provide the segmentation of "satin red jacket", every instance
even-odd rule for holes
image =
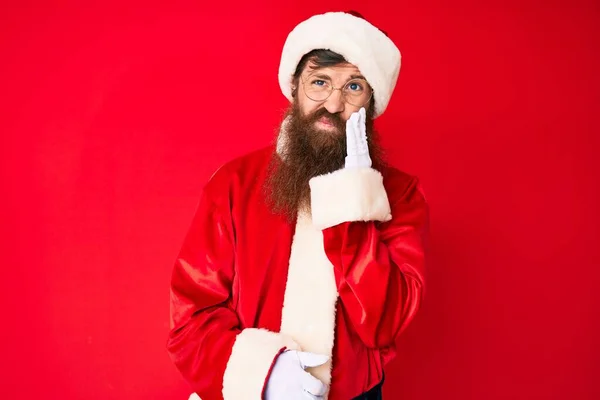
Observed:
[[[424,243],[427,228],[428,208],[417,179],[393,168],[377,171],[371,168],[343,169],[311,179],[311,215],[302,214],[292,223],[272,213],[265,201],[264,185],[268,163],[275,149],[267,148],[229,162],[216,172],[205,187],[196,213],[173,270],[171,290],[171,328],[167,348],[174,363],[202,399],[261,399],[276,356],[285,349],[297,349],[331,355],[331,362],[309,371],[330,385],[329,400],[348,400],[370,389],[382,379],[383,367],[395,354],[395,340],[416,314],[423,293]]]

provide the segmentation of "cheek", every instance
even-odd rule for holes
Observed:
[[[352,106],[349,106],[347,105],[344,110],[341,116],[344,121],[347,121],[354,112],[358,112],[360,108]]]
[[[304,102],[300,104],[300,109],[301,109],[304,116],[307,116],[315,111],[319,106],[319,104],[314,102]]]
[[[296,101],[298,102],[298,106],[303,116],[307,116],[319,108],[320,104],[320,103],[315,102],[308,99],[301,92],[298,97],[297,95]]]
[[[346,103],[344,110],[341,115],[342,119],[345,121],[349,119],[352,114],[359,111],[361,107],[356,106]],[[368,105],[364,106],[367,116],[369,115],[369,111],[370,105]]]

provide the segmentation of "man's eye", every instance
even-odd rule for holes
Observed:
[[[353,82],[349,84],[348,87],[351,91],[358,91],[363,90],[363,87],[359,83]]]
[[[313,85],[320,86],[326,86],[327,84],[327,82],[323,80],[314,80],[313,83]]]

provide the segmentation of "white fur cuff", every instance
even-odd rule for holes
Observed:
[[[261,399],[265,383],[275,358],[283,348],[294,349],[299,349],[298,345],[288,336],[262,329],[246,328],[237,337],[223,377],[223,396],[225,400],[252,400]]]
[[[378,171],[372,168],[344,168],[329,174],[317,176],[310,180],[311,196],[311,205],[313,225],[319,229],[324,229],[348,221],[389,221],[391,217],[391,211],[387,195],[383,183],[383,177]]]

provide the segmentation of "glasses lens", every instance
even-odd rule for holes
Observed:
[[[348,103],[359,107],[363,106],[369,102],[373,93],[371,88],[369,84],[363,79],[355,79],[348,82],[344,87],[343,91],[345,99]]]
[[[354,79],[347,82],[342,89],[343,96],[346,102],[352,105],[361,107],[367,104],[370,100],[373,94],[373,91],[365,79]],[[329,97],[334,89],[330,80],[314,76],[309,76],[303,81],[304,91],[308,98],[314,101],[324,101]]]
[[[332,90],[332,85],[330,81],[321,78],[309,76],[304,82],[304,90],[307,97],[312,100],[317,101],[322,101],[326,100],[329,96]]]

